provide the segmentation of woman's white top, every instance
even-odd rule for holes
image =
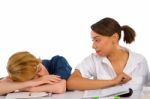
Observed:
[[[82,61],[75,69],[78,69],[83,77],[88,78],[92,78],[100,80],[111,80],[115,78],[117,76],[109,60],[105,57],[101,57],[96,54],[91,54]],[[126,65],[123,71],[125,73],[132,77],[132,81],[131,79],[128,83],[125,83],[130,86],[132,88],[136,90],[143,87],[143,85],[147,85],[147,81],[148,82],[150,83],[149,79],[150,75],[149,74],[149,70],[146,59],[141,55],[133,52],[129,50],[128,49],[129,55],[129,57]]]

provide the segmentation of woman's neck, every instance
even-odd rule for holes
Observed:
[[[124,49],[121,47],[119,46],[115,48],[107,57],[110,61],[117,61],[121,59],[122,61],[122,58],[125,58],[123,57],[128,56],[128,52]]]

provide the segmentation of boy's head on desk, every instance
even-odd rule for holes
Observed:
[[[7,65],[7,70],[9,74],[9,76],[13,81],[17,81],[20,82],[29,80],[40,77],[46,75],[48,75],[49,74],[45,67],[41,64],[41,60],[37,58],[33,55],[30,53],[26,51],[22,51],[24,52],[18,52],[12,55],[9,59]]]

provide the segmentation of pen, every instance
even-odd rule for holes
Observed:
[[[28,95],[31,96],[32,93],[30,91]]]
[[[99,99],[99,97],[94,97],[91,99]]]
[[[114,96],[114,99],[119,99],[119,96]]]

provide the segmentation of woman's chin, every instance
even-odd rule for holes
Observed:
[[[105,55],[101,53],[95,53],[99,56],[104,57]]]

